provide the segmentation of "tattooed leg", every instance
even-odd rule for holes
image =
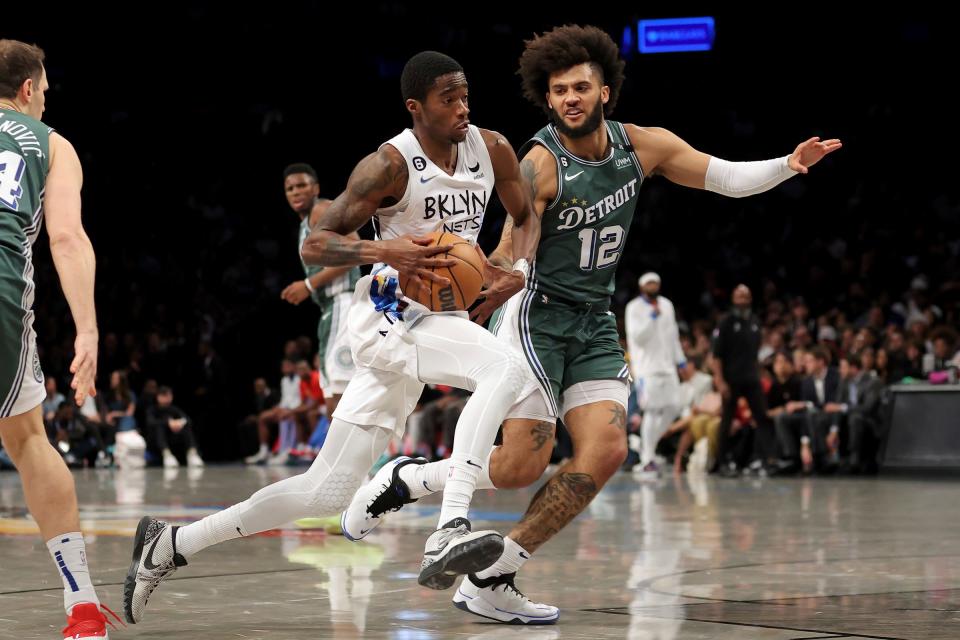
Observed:
[[[562,466],[534,496],[525,514],[508,536],[530,554],[556,534],[589,504],[592,499],[622,464],[627,452],[625,429],[626,425],[626,413],[617,402],[603,401],[578,407],[567,412],[564,422],[573,440],[574,457]]]
[[[504,422],[503,429],[503,444],[495,449],[490,459],[490,475],[492,483],[499,489],[526,487],[538,480],[549,462],[553,447],[555,427],[554,423],[524,419],[511,419]]]

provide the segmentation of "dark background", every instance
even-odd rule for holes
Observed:
[[[197,384],[197,344],[209,337],[223,365],[223,384],[203,437],[210,457],[230,456],[228,444],[210,452],[210,444],[228,438],[256,375],[277,379],[283,341],[299,335],[314,336],[318,311],[307,303],[295,309],[278,298],[282,288],[302,275],[295,248],[298,221],[284,202],[281,171],[290,162],[309,162],[320,172],[323,196],[338,195],[355,163],[410,123],[399,93],[399,74],[407,57],[425,48],[443,51],[463,64],[470,84],[471,122],[501,132],[518,147],[545,123],[543,114],[522,99],[515,64],[529,35],[566,22],[600,25],[619,42],[624,29],[642,18],[714,15],[717,35],[713,52],[629,56],[616,120],[668,128],[702,151],[733,161],[785,156],[810,135],[842,138],[844,149],[773,192],[738,201],[652,179],[645,184],[618,278],[617,302],[621,307],[636,291],[636,276],[654,268],[664,277],[664,291],[687,321],[717,313],[736,281],[806,297],[815,313],[833,305],[865,305],[878,298],[894,299],[921,272],[935,289],[957,279],[958,202],[954,89],[957,55],[944,17],[873,12],[847,16],[779,7],[777,12],[728,14],[682,3],[641,12],[606,3],[530,6],[498,4],[364,3],[345,8],[317,2],[230,9],[211,3],[164,5],[146,12],[131,4],[95,13],[80,7],[19,13],[23,9],[4,8],[3,36],[36,43],[45,49],[50,83],[45,120],[76,145],[85,168],[84,220],[98,256],[97,299],[101,338],[115,332],[120,352],[100,356],[103,376],[156,333],[171,347],[164,375],[187,407],[207,402],[191,394]],[[37,324],[45,371],[64,380],[74,330],[43,238],[37,245]],[[488,250],[495,244],[504,212],[496,205],[489,212],[481,244]],[[939,303],[954,314],[957,302],[948,286]],[[852,281],[870,300],[853,300]]]

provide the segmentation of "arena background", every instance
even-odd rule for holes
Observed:
[[[621,307],[635,292],[636,275],[649,268],[658,270],[683,319],[710,318],[726,307],[726,292],[741,279],[760,292],[771,281],[781,294],[804,295],[815,314],[847,296],[851,278],[862,284],[868,301],[899,295],[919,272],[935,283],[948,319],[956,325],[957,297],[946,284],[957,280],[958,192],[955,164],[957,133],[952,81],[955,54],[949,22],[938,16],[872,10],[848,15],[782,6],[765,13],[720,14],[703,5],[568,5],[377,3],[346,8],[315,2],[242,9],[207,3],[137,7],[127,4],[91,13],[88,7],[4,8],[4,36],[37,43],[46,50],[50,85],[45,120],[74,143],[85,166],[84,220],[98,256],[97,301],[102,343],[113,332],[120,346],[115,354],[101,352],[101,380],[126,360],[124,342],[144,348],[150,331],[171,344],[165,380],[200,424],[201,449],[209,460],[237,458],[232,434],[255,376],[277,379],[284,340],[314,333],[317,310],[308,304],[294,308],[279,299],[281,289],[301,274],[295,251],[297,220],[283,199],[281,171],[289,162],[311,162],[321,175],[322,196],[336,196],[356,161],[410,123],[399,94],[399,73],[406,58],[423,49],[438,49],[461,61],[471,85],[471,122],[504,133],[517,148],[544,123],[544,116],[521,98],[516,63],[526,37],[567,21],[599,25],[617,38],[640,17],[713,15],[717,26],[715,48],[707,53],[628,55],[626,83],[614,119],[669,128],[703,151],[735,161],[785,155],[810,135],[842,138],[845,148],[801,178],[763,196],[737,201],[682,188],[656,178],[645,185],[620,274],[617,301]],[[37,325],[44,369],[63,383],[74,330],[44,240],[37,243]],[[222,364],[215,386],[200,395],[198,343],[209,338]],[[839,237],[856,264],[853,274],[825,267],[832,244]],[[492,207],[481,244],[489,250],[498,236],[503,210]]]

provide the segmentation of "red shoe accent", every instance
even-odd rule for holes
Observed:
[[[106,625],[109,624],[113,629],[118,628],[104,614],[98,606],[91,603],[81,603],[73,607],[67,621],[67,625],[62,631],[64,640],[97,639],[108,637]],[[108,612],[119,622],[123,623],[114,612],[104,605],[99,605],[102,609]]]

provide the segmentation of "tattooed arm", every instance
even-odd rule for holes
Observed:
[[[472,312],[471,317],[481,324],[508,299],[526,284],[522,272],[513,271],[514,260],[523,258],[532,264],[539,244],[541,217],[548,201],[538,196],[538,182],[544,179],[537,173],[542,171],[540,154],[550,156],[545,150],[534,148],[522,163],[518,163],[514,151],[505,138],[494,132],[483,131],[496,176],[496,186],[498,194],[508,214],[498,247],[490,257],[484,283],[489,287],[480,293],[486,300]],[[555,163],[550,162],[549,166],[555,175]]]
[[[319,214],[315,227],[304,243],[302,250],[303,260],[310,265],[345,267],[384,262],[401,272],[447,284],[447,279],[434,274],[430,269],[440,266],[453,266],[456,261],[430,257],[451,250],[451,245],[428,247],[429,240],[405,237],[381,241],[360,240],[354,233],[369,220],[386,199],[400,200],[406,188],[408,173],[406,162],[398,150],[387,144],[378,151],[364,158],[352,172],[345,191]]]
[[[512,215],[506,219],[498,246],[489,258],[492,263],[509,267],[516,259],[523,257],[532,262],[535,257],[540,237],[540,226],[543,214],[550,202],[555,198],[557,191],[557,176],[556,163],[548,151],[542,145],[534,145],[519,163],[520,187],[525,194],[530,206],[529,222],[533,224],[527,229],[526,237],[518,242],[515,231],[521,229],[517,225],[517,216]],[[507,204],[502,193],[498,191],[507,208]]]

